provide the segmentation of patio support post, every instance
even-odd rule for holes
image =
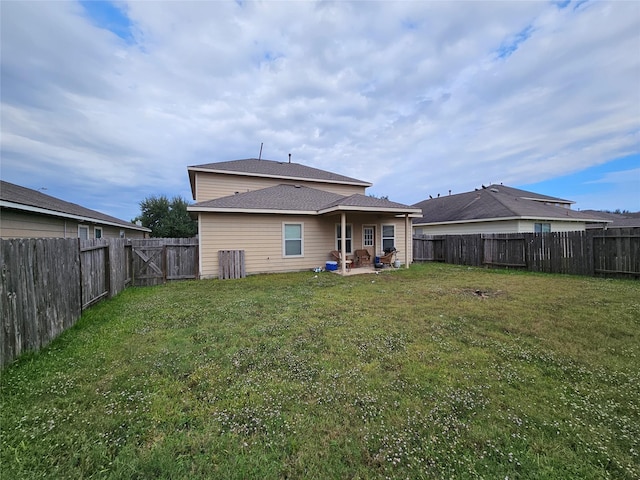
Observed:
[[[342,275],[346,275],[346,213],[342,211],[341,216],[341,271]]]
[[[412,242],[412,236],[411,227],[409,219],[409,215],[407,212],[405,215],[405,268],[409,268],[410,255],[409,254],[410,242]]]

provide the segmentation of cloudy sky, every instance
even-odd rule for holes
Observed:
[[[573,200],[577,209],[640,210],[640,1],[493,2],[471,1],[344,2],[154,1],[114,2],[1,1],[1,178],[129,221],[139,213],[139,202],[150,195],[181,196],[191,201],[186,166],[258,156],[263,143],[262,158],[300,163],[373,182],[367,193],[411,205],[432,195],[464,192],[494,182]]]

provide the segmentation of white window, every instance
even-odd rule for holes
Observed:
[[[78,237],[82,240],[87,240],[89,237],[89,226],[83,225],[79,225],[78,228]]]
[[[373,247],[374,245],[374,227],[370,226],[367,226],[363,228],[363,246],[366,247]]]
[[[94,227],[94,238],[98,239],[102,238],[102,236],[103,232],[102,227]]]
[[[382,225],[382,246],[383,250],[395,248],[395,225]]]
[[[345,242],[346,249],[346,253],[352,253],[352,224],[346,224],[346,244]],[[336,224],[336,248],[338,251],[342,251],[341,232],[341,224]]]
[[[534,226],[534,232],[537,233],[547,233],[551,232],[550,223],[535,223]]]
[[[283,255],[286,257],[302,257],[304,252],[303,245],[303,223],[283,223]]]

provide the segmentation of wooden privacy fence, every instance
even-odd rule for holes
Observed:
[[[8,364],[23,352],[38,350],[77,321],[83,310],[103,299],[115,296],[127,287],[133,285],[154,285],[168,280],[198,278],[198,248],[197,239],[98,239],[81,241],[77,239],[9,239],[0,241],[0,367]],[[145,254],[147,246],[161,252],[159,257]],[[147,275],[149,268],[158,275]]]
[[[529,233],[506,234],[446,235],[422,235],[413,237],[413,261],[435,261],[463,265],[516,268],[539,272],[572,274],[593,276],[597,275],[618,276],[629,278],[640,278],[640,228],[596,230],[582,232],[560,232],[539,234]]]

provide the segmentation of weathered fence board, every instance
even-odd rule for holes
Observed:
[[[219,268],[218,277],[220,279],[234,279],[246,277],[245,260],[245,250],[220,250],[218,253],[218,270]]]
[[[640,271],[640,229],[636,228],[635,229],[627,228],[629,229],[606,230],[599,232],[593,236],[594,266],[595,272],[599,274],[623,274]]]
[[[0,268],[0,317],[2,321],[0,332],[0,364],[4,365],[10,362],[23,352],[42,348],[63,331],[73,325],[81,315],[80,259],[77,239],[12,239],[1,241]]]
[[[525,244],[525,239],[521,235],[495,234],[485,234],[476,237],[483,241],[483,258],[481,263],[487,265],[492,266],[516,268],[526,267]]]
[[[85,309],[103,299],[109,297],[111,292],[110,277],[109,245],[106,241],[100,240],[96,241],[90,240],[81,242],[80,249],[82,310]]]
[[[422,235],[413,237],[414,261],[444,261],[448,263],[477,266],[482,265],[525,269],[538,272],[583,275],[604,275],[636,278],[640,277],[640,227],[631,229],[613,229],[582,232],[524,233],[512,234],[442,235]]]

